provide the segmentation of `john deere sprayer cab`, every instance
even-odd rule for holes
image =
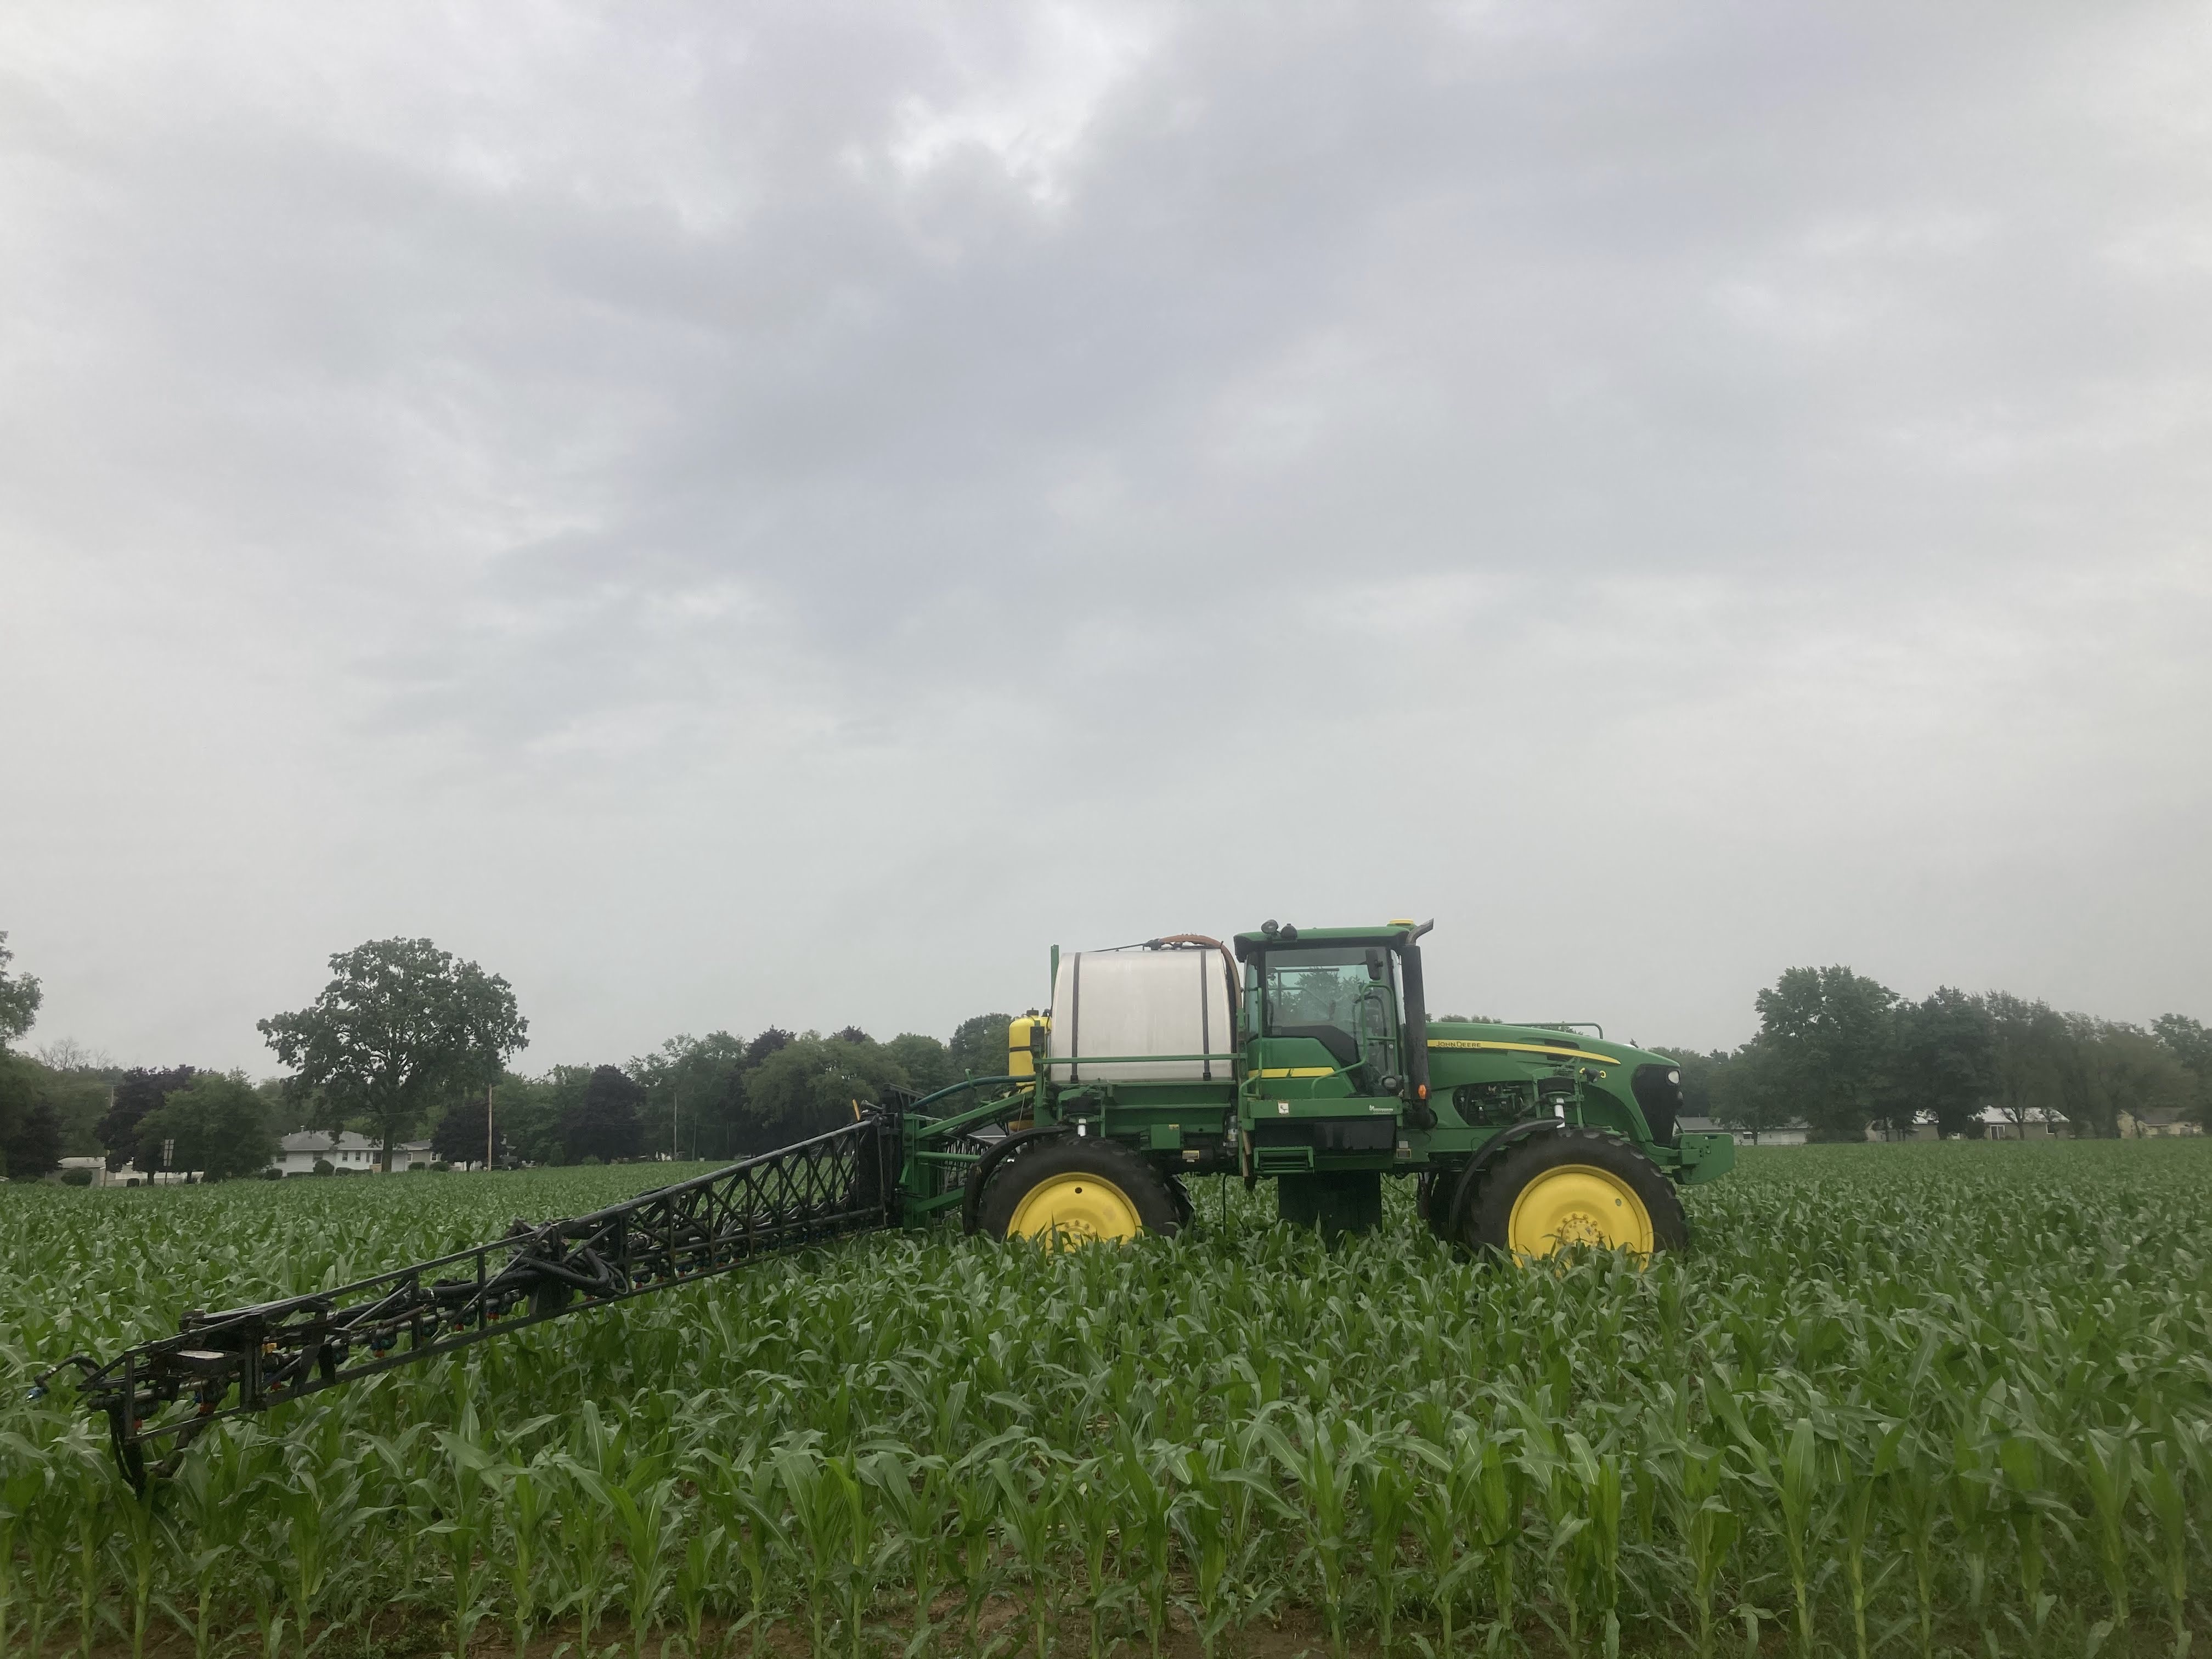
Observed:
[[[854,1121],[805,1141],[579,1217],[514,1224],[503,1238],[326,1291],[181,1319],[179,1332],[106,1359],[72,1355],[41,1378],[75,1367],[83,1403],[106,1418],[118,1462],[143,1486],[149,1443],[167,1442],[174,1455],[208,1425],[489,1338],[857,1232],[957,1216],[967,1232],[1071,1243],[1172,1233],[1192,1218],[1187,1181],[1205,1175],[1275,1183],[1282,1219],[1338,1234],[1377,1224],[1384,1177],[1411,1179],[1431,1231],[1455,1244],[1526,1259],[1580,1245],[1647,1255],[1685,1242],[1677,1187],[1714,1178],[1733,1164],[1731,1137],[1679,1132],[1680,1079],[1673,1061],[1572,1026],[1430,1020],[1418,942],[1429,927],[1400,920],[1375,927],[1304,930],[1271,921],[1229,942],[1179,934],[1118,950],[1052,953],[1050,1009],[1012,1022],[1006,1074],[853,1106]]]
[[[1174,1229],[1190,1216],[1185,1177],[1222,1174],[1274,1182],[1282,1219],[1337,1234],[1379,1223],[1384,1177],[1411,1178],[1429,1227],[1446,1240],[1534,1257],[1577,1243],[1646,1254],[1684,1242],[1677,1184],[1711,1179],[1733,1164],[1730,1136],[1679,1133],[1680,1075],[1674,1061],[1571,1028],[1431,1021],[1426,1015],[1419,940],[1429,927],[1396,920],[1379,927],[1303,930],[1271,922],[1227,943],[1183,934],[1122,950],[1054,954],[1051,1012],[1014,1023],[1011,1072],[1027,1078],[1025,1115],[999,1115],[1008,1133],[974,1156],[963,1172],[959,1196],[968,1227],[1002,1236],[1124,1238]]]

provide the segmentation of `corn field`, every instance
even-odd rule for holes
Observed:
[[[1650,1651],[1814,1656],[2187,1653],[2212,1574],[2212,1143],[1873,1146],[1747,1153],[1738,1177],[1689,1194],[1695,1249],[1642,1272],[1605,1257],[1528,1270],[1466,1261],[1433,1243],[1398,1197],[1382,1232],[1333,1249],[1273,1224],[1271,1194],[1200,1185],[1198,1225],[1180,1240],[1055,1254],[936,1234],[881,1235],[529,1331],[211,1432],[143,1500],[112,1472],[100,1426],[22,1386],[46,1362],[172,1332],[180,1310],[307,1291],[500,1233],[511,1216],[575,1212],[670,1176],[669,1166],[127,1191],[0,1189],[0,1656],[104,1652],[304,1659],[314,1653],[505,1652],[690,1659],[902,1659],[1360,1652],[1389,1659]]]

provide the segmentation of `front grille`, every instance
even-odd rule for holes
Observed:
[[[1670,1144],[1676,1141],[1682,1101],[1678,1067],[1664,1064],[1646,1064],[1637,1068],[1632,1078],[1632,1091],[1656,1141]]]

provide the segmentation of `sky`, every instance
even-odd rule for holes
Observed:
[[[510,980],[532,1030],[522,1068],[626,1059],[677,1033],[859,1024],[881,1036],[1047,1000],[1047,953],[1185,933],[1435,918],[1427,975],[1439,1012],[1595,1021],[1631,1040],[1730,1046],[1754,1030],[1753,994],[1790,965],[1844,963],[1907,995],[1994,987],[2122,1019],[2212,1008],[2212,15],[2183,4],[857,5],[113,5],[21,0],[0,11],[0,930],[46,995],[30,1045],[69,1037],[123,1064],[275,1066],[253,1022],[313,999],[332,955],[371,938],[422,935]]]

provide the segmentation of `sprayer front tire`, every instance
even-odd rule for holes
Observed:
[[[1687,1244],[1687,1224],[1676,1191],[1656,1166],[1623,1139],[1598,1129],[1567,1127],[1536,1136],[1514,1147],[1483,1174],[1462,1217],[1463,1241],[1470,1247],[1533,1261],[1575,1246],[1624,1249],[1638,1259]]]
[[[1178,1229],[1178,1213],[1166,1182],[1147,1161],[1115,1142],[1091,1137],[1057,1135],[1027,1145],[1007,1158],[986,1185],[979,1206],[979,1230],[994,1237],[1024,1237],[1063,1244],[1125,1241],[1147,1232],[1172,1236]]]

